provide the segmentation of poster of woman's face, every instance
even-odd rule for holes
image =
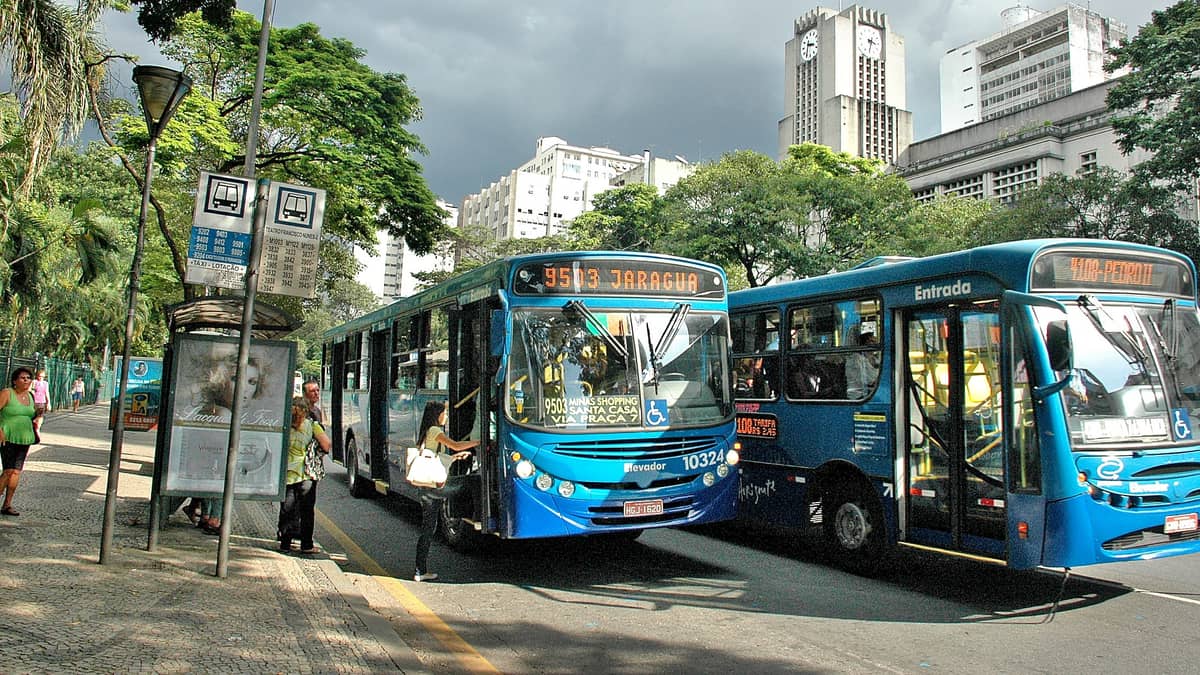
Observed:
[[[237,342],[185,339],[178,346],[173,419],[177,423],[219,424],[228,427],[234,405],[234,392],[237,375]],[[283,423],[291,389],[288,351],[286,347],[252,343],[248,360],[245,387],[242,393],[241,422],[243,427],[280,427]]]
[[[238,366],[238,340],[229,336],[176,336],[172,383],[172,419],[164,494],[204,495],[223,491],[225,469]],[[270,341],[251,341],[240,411],[239,448],[235,473],[235,492],[240,497],[274,498],[281,495],[285,442],[290,404],[294,344]]]

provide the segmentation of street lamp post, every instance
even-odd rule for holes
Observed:
[[[123,437],[125,426],[124,403],[128,379],[128,365],[131,359],[131,347],[133,339],[137,297],[140,285],[140,268],[145,239],[145,229],[150,200],[153,170],[157,139],[182,100],[191,89],[191,79],[181,72],[157,66],[136,66],[133,72],[133,78],[138,88],[149,135],[134,256],[132,260],[128,288],[128,304],[116,407],[116,416],[111,444],[99,564],[107,564],[112,542]]]

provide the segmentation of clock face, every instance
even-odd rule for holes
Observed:
[[[859,53],[871,58],[879,58],[881,53],[882,40],[880,31],[876,28],[871,26],[860,25],[857,30],[857,46]]]
[[[808,61],[812,59],[817,55],[818,49],[818,34],[816,29],[811,29],[805,33],[801,39],[800,48],[800,53],[801,57],[804,61]]]

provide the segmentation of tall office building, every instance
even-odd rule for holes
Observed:
[[[384,229],[377,232],[376,253],[371,254],[356,246],[354,250],[356,259],[364,266],[356,276],[356,280],[365,285],[386,304],[419,291],[419,283],[415,275],[422,272],[445,271],[453,268],[453,257],[445,252],[436,251],[420,256],[409,249],[402,238],[393,237]],[[436,204],[448,213],[443,222],[449,227],[456,227],[458,220],[458,208],[439,199]]]
[[[892,31],[886,14],[852,4],[842,11],[818,7],[794,21],[794,37],[785,44],[785,99],[788,114],[779,121],[779,155],[782,159],[791,145],[808,142],[826,145],[836,151],[892,163],[912,140],[912,114],[906,108],[905,50],[903,38]]]
[[[1067,4],[1046,12],[1020,6],[1007,9],[1001,14],[1002,30],[992,36],[951,49],[942,57],[940,82],[941,126],[942,133],[1003,116],[1098,84],[1122,73],[1104,73],[1105,51],[1127,38],[1127,26],[1078,5]]]

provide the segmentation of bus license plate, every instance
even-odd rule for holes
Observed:
[[[1198,528],[1198,513],[1187,514],[1165,517],[1164,533],[1169,534],[1196,531]]]
[[[660,498],[655,500],[648,500],[624,502],[623,506],[624,516],[627,517],[660,515],[664,512],[663,502]]]

